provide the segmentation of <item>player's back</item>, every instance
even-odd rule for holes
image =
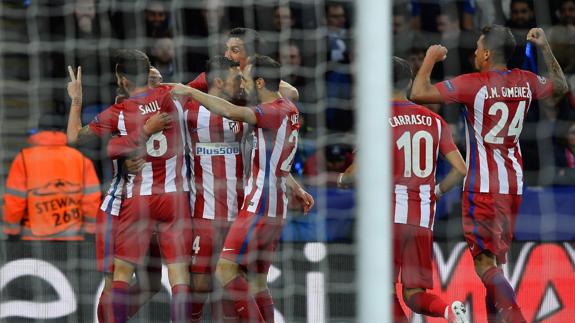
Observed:
[[[270,217],[286,218],[287,209],[286,181],[291,169],[297,148],[299,125],[299,113],[296,106],[289,100],[281,98],[272,102],[258,105],[254,111],[257,119],[257,123],[254,131],[254,142],[252,150],[252,158],[251,173],[245,190],[244,209],[252,213],[262,212]]]
[[[444,120],[438,115],[426,108],[415,104],[409,101],[393,101],[392,115],[388,120],[393,132],[393,181],[394,185],[393,196],[395,223],[401,223],[421,226],[432,229],[433,224],[435,197],[434,193],[437,159],[440,152],[445,153],[451,151],[454,147],[448,127]]]
[[[135,195],[149,195],[184,191],[188,189],[184,159],[184,153],[183,130],[181,120],[183,116],[179,102],[172,100],[170,88],[166,86],[161,86],[128,98],[120,104],[123,116],[123,125],[119,129],[122,136],[122,130],[126,134],[134,132],[138,133],[142,131],[143,126],[152,115],[159,113],[169,113],[173,119],[169,128],[151,135],[140,153],[145,162],[141,171],[138,175],[130,175],[126,190],[126,197],[129,198]]]
[[[220,219],[233,220],[242,204],[243,200],[243,185],[244,169],[241,143],[248,126],[241,122],[230,120],[213,113],[195,101],[189,101],[186,105],[185,114],[187,122],[187,139],[189,140],[192,177],[195,183],[191,188],[191,197],[194,208],[194,217],[210,219]]]
[[[522,194],[522,162],[519,141],[519,137],[522,131],[524,120],[532,101],[541,98],[551,95],[552,85],[550,81],[531,72],[518,69],[512,70],[491,70],[486,72],[466,74],[449,81],[439,83],[438,88],[448,103],[457,102],[465,105],[467,156],[468,172],[465,183],[464,190],[485,193]]]

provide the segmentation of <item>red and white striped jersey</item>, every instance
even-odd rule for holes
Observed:
[[[145,144],[140,145],[138,140],[128,141],[134,144],[135,153],[142,155],[145,162],[143,168],[138,175],[129,175],[123,197],[128,198],[139,195],[143,196],[174,192],[188,191],[187,169],[184,160],[184,130],[182,122],[183,118],[183,111],[179,102],[173,101],[170,92],[171,88],[166,86],[160,86],[126,99],[120,103],[111,106],[96,116],[89,126],[92,132],[100,136],[129,136],[137,139],[146,121],[154,114],[164,112],[171,114],[173,118],[172,127],[151,135]]]
[[[295,105],[287,99],[280,98],[272,102],[258,105],[253,109],[257,119],[256,127],[253,131],[254,139],[251,160],[251,173],[245,188],[245,196],[242,211],[272,217],[286,219],[288,200],[286,192],[287,188],[287,178],[290,172],[297,147],[299,124],[299,112]]]
[[[393,205],[394,223],[414,225],[433,229],[435,210],[435,196],[434,192],[437,161],[439,153],[445,155],[457,149],[454,143],[447,123],[438,115],[426,108],[415,104],[409,101],[393,101],[392,115],[388,120],[393,132],[393,168],[394,180]]]
[[[207,219],[234,220],[243,202],[244,194],[244,178],[242,140],[248,128],[246,124],[224,118],[211,112],[195,101],[190,101],[186,104],[184,113],[187,121],[187,141],[190,148],[191,173],[194,185],[191,186],[190,197],[194,217]]]
[[[466,124],[466,140],[467,150],[466,161],[468,172],[465,180],[464,191],[486,193],[509,194],[522,194],[523,184],[522,160],[519,142],[519,138],[528,109],[533,99],[545,98],[552,94],[552,81],[531,72],[518,69],[511,70],[492,70],[487,72],[466,74],[447,81],[435,84],[446,103],[460,103],[464,105],[464,113]]]

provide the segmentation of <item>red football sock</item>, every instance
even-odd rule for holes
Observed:
[[[248,322],[254,322],[265,323],[263,318],[254,299],[249,293],[249,285],[243,276],[238,276],[224,286],[224,289],[229,293],[232,298],[237,315]]]
[[[492,267],[485,272],[482,277],[482,281],[486,289],[488,297],[492,300],[498,312],[500,312],[503,319],[509,323],[520,323],[527,322],[523,315],[517,302],[516,301],[515,292],[503,274],[502,270],[496,267]]]
[[[209,293],[203,293],[194,292],[192,295],[190,322],[194,323],[198,323],[201,322],[202,317],[203,313],[203,309],[204,305],[208,298]]]
[[[222,308],[222,321],[226,323],[239,323],[240,319],[237,314],[235,309],[234,302],[228,299],[224,298],[221,302]]]
[[[129,298],[129,293],[128,291],[129,285],[127,282],[119,281],[112,281],[112,302],[113,316],[114,322],[119,323],[123,323],[127,322],[128,318],[127,314],[128,310]]]
[[[424,292],[418,292],[409,298],[406,303],[410,309],[417,313],[429,316],[436,317],[445,317],[445,309],[449,305],[438,296],[430,293]]]
[[[262,291],[255,295],[255,299],[258,306],[260,312],[264,319],[266,323],[274,323],[274,307],[272,295],[268,289]]]
[[[179,284],[172,287],[171,313],[171,318],[173,323],[186,323],[189,318],[190,313],[191,294],[191,287],[186,284]]]
[[[394,323],[407,323],[408,321],[406,314],[405,314],[397,296],[394,293],[393,298],[393,312],[394,316],[393,317]]]
[[[486,305],[487,321],[489,323],[497,323],[497,309],[489,296],[490,295],[486,295],[485,300]]]

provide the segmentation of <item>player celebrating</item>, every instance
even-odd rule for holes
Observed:
[[[228,119],[244,122],[255,126],[254,133],[255,140],[252,155],[251,175],[245,189],[243,206],[236,220],[232,225],[224,243],[224,247],[217,265],[216,276],[226,291],[233,295],[236,311],[241,318],[261,322],[273,322],[273,301],[267,285],[267,275],[272,259],[273,252],[277,246],[287,211],[286,184],[297,146],[299,124],[298,120],[299,114],[295,105],[288,100],[282,98],[278,91],[280,82],[280,64],[265,56],[254,56],[244,70],[245,88],[248,97],[256,96],[258,104],[255,108],[234,105],[224,100],[182,85],[174,86],[173,94],[189,96],[198,101],[207,109]],[[255,274],[255,279],[247,282],[244,270]],[[251,296],[249,292],[255,295],[255,299]]]
[[[243,71],[247,65],[249,58],[259,53],[263,43],[257,31],[249,28],[242,28],[238,27],[233,29],[228,33],[228,37],[225,46],[226,49],[224,55],[228,58],[239,63],[240,69]],[[279,91],[282,96],[294,102],[299,99],[299,94],[297,89],[290,84],[282,80],[280,83]],[[189,86],[205,92],[208,92],[208,85],[206,77],[206,73],[201,73],[197,78],[187,84]]]
[[[186,104],[186,114],[190,155],[192,162],[191,171],[193,182],[190,196],[193,212],[193,260],[191,268],[193,287],[192,312],[192,322],[201,322],[203,306],[213,288],[212,276],[226,235],[242,204],[244,195],[243,188],[244,168],[242,143],[248,127],[242,122],[227,119],[213,113],[193,100]],[[240,76],[239,63],[222,56],[216,56],[208,61],[206,74],[209,87],[208,93],[231,102],[237,92]],[[223,302],[224,319],[237,316],[232,305],[229,312],[227,302]],[[220,309],[212,306],[212,319],[218,322]],[[220,304],[212,298],[212,305]]]
[[[112,308],[110,292],[113,279],[114,247],[114,240],[115,224],[120,211],[122,196],[125,186],[125,175],[122,170],[122,159],[116,157],[119,149],[123,150],[127,144],[126,139],[131,140],[125,136],[114,136],[107,144],[108,156],[112,163],[113,174],[110,186],[98,211],[96,225],[96,257],[98,271],[104,273],[104,285],[98,301],[97,314],[99,322],[112,322]],[[156,237],[151,240],[149,263],[138,271],[136,282],[130,286],[131,302],[129,312],[131,318],[147,301],[161,289],[161,268],[160,253]],[[68,93],[71,99],[82,100],[81,71],[79,66],[75,77],[72,68],[68,66],[70,78]],[[149,119],[144,126],[145,133],[155,133],[162,130],[169,125],[170,119],[163,114],[156,114]],[[159,85],[161,78],[159,71],[152,67],[149,74],[148,86],[152,88]],[[119,103],[129,95],[121,94],[116,97],[116,103]],[[128,169],[140,167],[143,163],[137,160]],[[68,133],[77,138],[77,133]],[[75,108],[80,108],[82,104],[76,104]],[[128,164],[129,159],[124,162]]]
[[[430,75],[434,64],[445,59],[447,52],[446,48],[436,45],[430,47],[414,82],[411,98],[417,102],[426,103],[462,103],[465,108],[467,156],[467,175],[465,180],[463,198],[463,224],[465,237],[474,260],[475,270],[487,290],[486,305],[490,322],[495,322],[498,314],[507,322],[527,322],[516,301],[514,291],[498,266],[506,262],[506,254],[510,246],[523,187],[522,163],[519,140],[525,116],[532,100],[544,98],[553,94],[556,98],[562,96],[567,90],[566,80],[560,67],[553,55],[542,28],[533,28],[528,32],[527,40],[540,48],[549,74],[549,78],[540,77],[528,71],[518,69],[508,70],[506,64],[515,47],[515,40],[509,28],[495,25],[484,28],[478,40],[475,55],[475,65],[479,72],[464,75],[434,85],[430,84]]]
[[[151,116],[159,112],[168,113],[168,120],[179,120],[176,104],[172,101],[169,87],[161,86],[151,90],[147,85],[150,66],[147,56],[138,50],[125,50],[119,53],[116,74],[119,86],[130,96],[122,102],[114,105],[99,114],[87,127],[81,127],[80,114],[80,106],[73,97],[68,126],[72,141],[83,141],[90,137],[117,134],[128,137],[126,149],[141,151],[146,160],[139,174],[129,176],[125,189],[125,196],[117,223],[117,229],[115,245],[114,278],[112,285],[112,298],[115,323],[127,321],[128,303],[128,286],[137,265],[142,263],[154,231],[158,233],[159,244],[162,255],[168,264],[168,273],[172,291],[172,321],[177,322],[187,321],[190,290],[189,264],[191,223],[187,190],[188,183],[184,165],[183,134],[179,122],[171,121],[169,126],[162,132],[151,134],[141,130]]]
[[[392,115],[388,120],[393,132],[393,157],[394,190],[393,199],[394,229],[393,250],[394,278],[398,279],[401,271],[401,282],[404,301],[413,312],[435,317],[443,317],[450,322],[467,323],[464,304],[455,300],[450,306],[438,296],[425,291],[433,288],[433,277],[432,260],[434,216],[436,199],[463,180],[466,170],[465,163],[453,141],[448,125],[441,117],[425,107],[417,105],[407,100],[406,94],[411,84],[412,72],[408,62],[395,56],[393,62],[393,74],[394,82]],[[442,154],[453,167],[451,171],[440,184],[435,185],[435,175],[438,153]],[[352,183],[356,167],[354,163],[339,178],[338,183],[341,187]],[[394,322],[407,322],[407,319],[396,296],[394,296]]]

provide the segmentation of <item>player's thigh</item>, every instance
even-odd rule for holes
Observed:
[[[258,274],[267,274],[273,261],[273,257],[279,243],[284,224],[283,219],[265,217],[256,227],[255,233],[257,243],[255,255],[256,257],[248,266],[248,271]]]
[[[462,220],[465,238],[468,244],[469,249],[474,258],[483,252],[490,251],[495,254],[499,253],[501,237],[503,232],[503,221],[494,202],[494,194],[470,192],[464,192],[462,199]]]
[[[409,225],[405,225],[403,232],[405,235],[405,242],[402,250],[401,283],[406,288],[416,288],[433,289],[433,274],[432,263],[433,241],[432,231],[426,228]]]
[[[192,259],[191,272],[201,274],[206,273],[210,273],[215,270],[214,255],[219,255],[219,250],[215,249],[214,241],[215,233],[214,220],[199,218],[192,218]]]
[[[231,226],[226,236],[220,255],[221,258],[234,262],[241,265],[245,265],[247,262],[247,256],[253,254],[252,250],[255,250],[256,242],[256,236],[254,235],[254,231],[259,221],[260,217],[252,213],[246,212],[241,212]]]
[[[393,226],[393,250],[392,248],[393,254],[393,281],[398,283],[399,279],[399,274],[401,269],[402,263],[402,257],[404,244],[404,240],[405,234],[403,233],[403,229],[406,225],[394,223]]]
[[[157,230],[160,248],[163,258],[168,264],[173,263],[189,263],[191,259],[192,247],[192,220],[190,214],[190,208],[187,194],[181,193],[170,193],[154,196],[153,201],[150,206],[157,222]]]
[[[117,223],[116,239],[115,246],[115,256],[120,259],[138,265],[143,265],[146,255],[148,251],[154,228],[154,222],[147,207],[150,202],[148,197],[135,197],[124,200]]]

